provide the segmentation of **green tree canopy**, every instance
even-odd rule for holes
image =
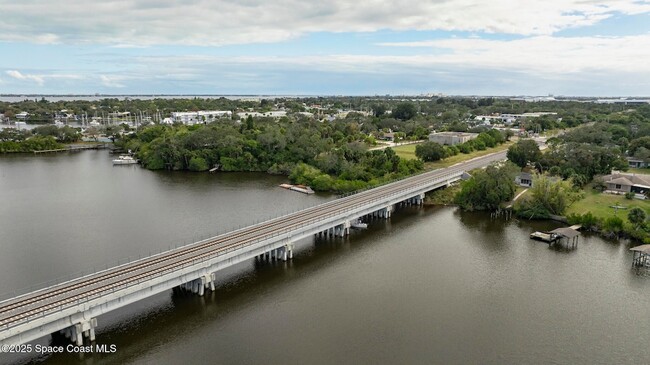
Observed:
[[[518,166],[522,168],[526,166],[531,162],[539,161],[541,154],[539,147],[535,141],[530,139],[523,139],[514,144],[515,145],[510,146],[507,152],[507,158]]]
[[[638,227],[644,223],[647,217],[645,211],[639,207],[635,207],[629,211],[627,216],[629,221],[637,227]]]
[[[404,102],[398,104],[392,111],[392,115],[396,118],[402,120],[408,120],[414,118],[417,113],[416,107],[413,103],[409,102]]]
[[[499,208],[500,204],[512,199],[516,190],[516,186],[514,182],[514,176],[518,170],[516,166],[510,163],[499,165],[493,164],[482,170],[475,170],[472,177],[463,183],[461,190],[457,195],[455,199],[456,203],[462,208],[466,210],[494,210]]]
[[[428,141],[423,143],[416,145],[415,150],[415,155],[423,161],[428,162],[436,161],[441,159],[445,157],[445,150],[442,145],[435,142]]]
[[[532,185],[523,199],[518,200],[516,207],[518,215],[527,218],[547,218],[551,215],[562,215],[571,204],[582,197],[581,193],[575,190],[572,180],[561,180],[557,178],[551,178],[545,175],[534,175]]]

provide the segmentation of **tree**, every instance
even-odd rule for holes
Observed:
[[[565,181],[557,179],[553,179],[543,175],[537,175],[533,177],[532,186],[523,200],[519,200],[516,208],[519,216],[531,219],[534,218],[548,218],[549,215],[562,215],[571,204],[582,197],[581,193],[574,190],[573,183],[571,179]]]
[[[525,139],[519,141],[510,147],[507,152],[507,158],[518,166],[522,168],[528,165],[529,162],[534,162],[539,160],[541,156],[541,151],[540,153],[539,147],[535,141],[530,139]]]
[[[383,116],[386,112],[387,110],[386,105],[385,105],[382,103],[377,103],[379,104],[375,104],[372,106],[373,114],[375,117],[379,117]]]
[[[428,162],[436,161],[441,159],[445,157],[445,150],[442,145],[435,142],[428,141],[421,144],[416,145],[415,150],[415,155],[423,161]]]
[[[647,149],[650,149],[650,136],[645,136],[632,140],[629,145],[628,152],[628,153],[633,156],[636,154],[637,149],[644,147]]]
[[[456,196],[455,201],[460,207],[466,210],[493,210],[498,209],[501,203],[511,200],[514,196],[516,190],[516,186],[514,182],[514,177],[518,169],[511,162],[500,166],[492,164],[483,170],[477,170],[471,178],[463,183],[461,190]]]
[[[417,114],[417,110],[414,104],[409,102],[404,102],[398,104],[392,112],[392,115],[396,118],[402,120],[408,120],[413,118]]]
[[[628,212],[628,219],[631,223],[635,225],[635,229],[642,225],[645,221],[647,216],[644,210],[638,207],[635,207]]]
[[[607,188],[607,186],[603,178],[599,176],[594,178],[592,184],[593,189],[598,191],[601,192],[605,191]]]

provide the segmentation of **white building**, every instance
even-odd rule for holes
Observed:
[[[432,133],[428,136],[430,141],[438,143],[442,145],[455,145],[467,142],[468,141],[477,137],[479,135],[476,133],[454,132],[439,132],[437,133]]]
[[[284,117],[288,114],[287,113],[286,111],[271,111],[262,113],[260,112],[246,111],[248,112],[241,112],[237,113],[240,119],[245,119],[249,116],[253,117],[254,118],[258,117],[262,117],[279,118]]]
[[[29,113],[22,111],[24,112],[19,113],[15,115],[15,118],[19,120],[24,120],[28,118],[29,114]]]
[[[190,125],[207,122],[206,123],[215,121],[215,120],[226,117],[232,117],[232,111],[198,111],[196,112],[174,112],[171,114],[171,118],[174,123],[180,123]]]

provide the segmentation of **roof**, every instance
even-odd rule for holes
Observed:
[[[630,251],[635,251],[645,253],[650,253],[650,244],[646,244],[642,245],[630,248]]]
[[[603,180],[606,182],[629,185],[637,185],[650,186],[650,175],[640,174],[632,174],[615,173],[603,176]],[[618,182],[619,179],[626,179],[621,181],[623,182]]]
[[[460,136],[458,137],[467,136],[478,136],[478,134],[477,133],[461,132],[457,132],[448,131],[444,132],[436,132],[429,134],[436,136],[436,135],[441,136]]]
[[[578,236],[580,233],[578,231],[568,227],[561,227],[550,231],[550,233],[554,233],[563,236],[567,238],[572,238]]]
[[[530,180],[532,179],[532,175],[530,173],[524,172],[522,172],[517,176],[521,179],[526,179]]]
[[[618,177],[620,178],[616,178],[609,181],[606,181],[609,183],[623,185],[630,186],[634,184],[629,180],[623,177]]]

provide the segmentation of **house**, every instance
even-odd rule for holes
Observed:
[[[650,175],[638,174],[629,174],[618,172],[613,172],[612,174],[603,176],[603,179],[607,187],[605,192],[615,193],[618,194],[631,192],[642,195],[646,193],[646,191],[650,190]]]
[[[394,141],[395,135],[395,133],[393,132],[386,132],[382,134],[381,134],[379,138],[379,139],[387,141]]]
[[[434,132],[429,135],[429,141],[435,142],[444,145],[455,145],[467,142],[468,141],[477,137],[479,135],[476,133],[454,132]]]
[[[649,167],[649,163],[641,159],[636,158],[632,157],[626,157],[627,161],[630,168],[647,168]]]
[[[15,115],[16,119],[21,120],[26,120],[28,118],[29,114],[29,113],[22,111],[24,112],[19,113]]]
[[[522,172],[516,176],[515,179],[515,183],[520,186],[525,187],[531,187],[533,178],[531,174],[526,172]]]

